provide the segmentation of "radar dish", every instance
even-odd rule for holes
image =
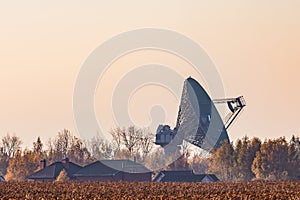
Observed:
[[[184,140],[204,150],[209,151],[214,148],[220,147],[223,141],[229,142],[229,138],[224,124],[222,119],[219,114],[213,102],[207,93],[204,89],[196,80],[192,78],[187,78],[184,83],[179,109],[176,126],[173,130],[167,125],[160,125],[157,130],[156,139],[156,144],[160,145],[169,152],[174,150],[174,147],[181,145]]]

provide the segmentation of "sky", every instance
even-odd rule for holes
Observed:
[[[244,96],[247,104],[243,112],[228,131],[229,137],[233,141],[246,135],[250,137],[258,137],[262,139],[284,136],[289,140],[293,134],[300,136],[298,112],[300,108],[299,78],[300,66],[300,1],[293,0],[213,1],[155,1],[79,1],[75,0],[57,1],[0,1],[0,56],[0,138],[8,133],[18,135],[23,141],[23,147],[31,147],[32,143],[40,135],[44,143],[65,128],[78,135],[73,113],[73,93],[78,74],[84,62],[95,48],[112,37],[124,32],[147,27],[172,30],[190,38],[202,47],[213,61],[221,77],[226,97]],[[99,80],[95,97],[95,110],[102,132],[107,133],[110,129],[124,124],[117,123],[112,110],[113,92],[120,81],[131,71],[142,65],[151,63],[162,64],[175,71],[183,77],[191,76],[202,82],[201,77],[192,68],[190,64],[176,56],[166,52],[150,50],[141,50],[121,57],[112,64]],[[165,88],[155,84],[150,84],[133,91],[129,99],[125,100],[132,120],[137,126],[147,126],[154,121],[174,125],[176,120],[179,102],[178,93],[174,94]],[[123,105],[125,99],[116,99],[117,104]],[[171,83],[177,85],[180,92],[183,82]]]

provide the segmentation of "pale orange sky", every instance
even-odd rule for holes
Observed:
[[[77,1],[29,1],[23,2],[1,1],[0,12],[0,110],[0,137],[4,136],[7,132],[14,133],[22,138],[25,147],[30,145],[39,135],[45,141],[64,128],[76,131],[73,119],[72,102],[73,88],[82,63],[97,46],[111,37],[122,32],[145,27],[152,27],[173,30],[189,37],[205,48],[215,63],[223,80],[226,96],[231,97],[244,95],[248,105],[229,131],[229,137],[234,140],[245,135],[261,137],[261,139],[285,136],[289,139],[292,134],[300,135],[298,112],[300,108],[299,80],[300,62],[300,2],[296,0],[292,1],[271,0],[263,1],[256,0],[248,1],[154,1],[111,1],[107,2],[97,1]],[[192,71],[187,71],[181,65],[187,64],[173,56],[155,52],[137,52],[114,63],[100,83],[96,96],[96,111],[103,126],[107,130],[114,125],[109,107],[109,98],[103,100],[102,95],[114,87],[121,76],[134,66],[150,62],[159,62],[171,66],[185,76],[194,75]],[[133,119],[143,126],[149,123],[149,108],[152,104],[151,98],[161,93],[167,100],[161,102],[164,106],[168,101],[166,123],[174,124],[179,102],[170,94],[157,88],[143,88],[152,95],[146,98],[141,90],[133,97],[129,106]],[[119,70],[120,65],[127,66]],[[136,105],[137,109],[132,106],[132,102]],[[146,108],[145,112],[138,108]],[[180,88],[183,83],[178,83]]]

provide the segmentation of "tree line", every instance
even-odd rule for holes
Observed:
[[[1,139],[0,146],[0,175],[5,176],[6,180],[24,180],[32,173],[40,169],[39,163],[41,159],[46,159],[49,164],[67,157],[73,162],[81,165],[85,165],[96,160],[105,159],[131,159],[136,158],[138,162],[142,163],[151,169],[155,169],[160,166],[166,166],[167,161],[163,154],[163,149],[154,146],[154,136],[149,129],[137,128],[139,127],[131,126],[127,128],[115,128],[110,131],[111,140],[109,142],[97,136],[87,141],[74,136],[69,130],[65,129],[57,133],[55,137],[51,138],[44,144],[39,137],[33,143],[33,148],[21,149],[22,141],[18,136],[8,134]],[[246,136],[241,139],[238,139],[235,144],[224,142],[221,147],[215,149],[208,153],[191,152],[187,145],[185,146],[178,159],[174,162],[165,167],[165,169],[174,170],[192,170],[196,173],[214,173],[219,179],[224,181],[241,180],[247,181],[257,179],[286,180],[290,180],[299,179],[300,169],[300,146],[299,137],[293,136],[289,142],[283,137],[262,141],[257,137],[250,139]]]
[[[1,139],[0,146],[0,175],[5,177],[6,180],[24,180],[32,173],[40,169],[40,160],[46,159],[49,165],[50,164],[56,161],[60,161],[64,158],[69,158],[69,160],[83,166],[96,160],[105,159],[131,159],[135,156],[138,160],[138,161],[143,163],[146,157],[150,152],[153,146],[153,135],[149,130],[131,126],[127,128],[117,128],[110,131],[112,142],[102,139],[100,136],[96,136],[89,140],[83,140],[73,135],[69,130],[65,129],[57,133],[55,137],[49,139],[45,145],[39,136],[33,143],[33,147],[31,149],[27,148],[21,149],[22,141],[18,136],[14,135],[8,134]]]
[[[238,139],[235,144],[226,142],[224,142],[220,148],[213,150],[207,158],[201,159],[198,158],[199,163],[191,163],[198,167],[202,166],[202,171],[204,167],[206,173],[213,173],[220,179],[226,181],[239,180],[244,181],[268,179],[269,180],[300,180],[300,144],[299,137],[293,136],[289,142],[283,137],[275,139],[268,139],[263,142],[258,138],[255,137],[251,139],[245,136],[241,139]]]

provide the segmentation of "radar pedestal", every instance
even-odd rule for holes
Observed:
[[[177,135],[177,131],[175,127],[175,129],[171,129],[169,125],[159,125],[156,132],[156,137],[155,144],[158,145],[159,145],[164,148],[164,151],[165,155],[170,155],[175,152],[179,151],[181,149],[180,146],[183,142],[183,138],[180,138],[180,135]]]

